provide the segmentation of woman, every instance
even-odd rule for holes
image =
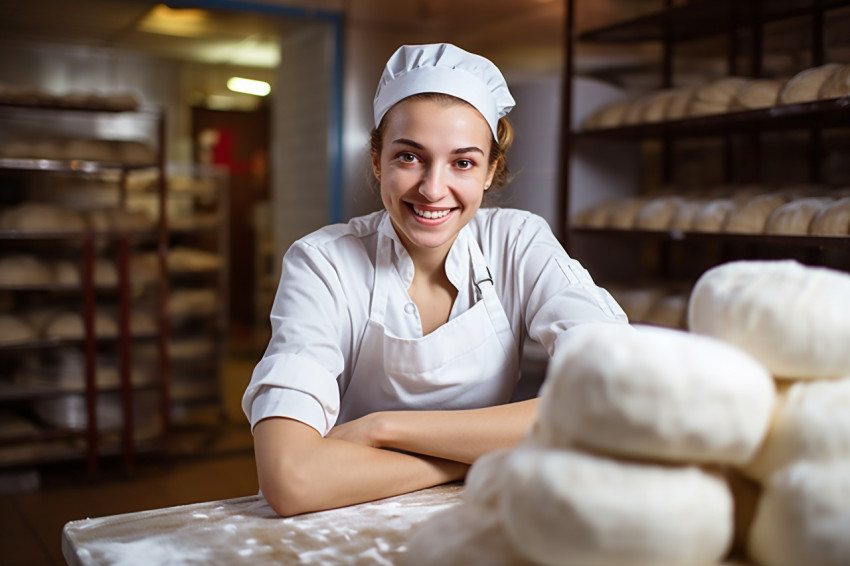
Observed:
[[[480,208],[485,192],[507,180],[505,153],[514,134],[504,117],[515,104],[500,72],[490,61],[447,44],[402,46],[387,63],[374,100],[375,126],[371,139],[371,158],[385,210],[320,230],[296,242],[284,256],[281,281],[271,314],[273,336],[244,396],[243,407],[252,424],[260,489],[274,510],[285,516],[378,499],[464,478],[468,466],[484,453],[515,444],[536,417],[537,399],[508,403],[519,378],[519,361],[525,336],[538,340],[552,353],[571,327],[586,322],[625,322],[625,315],[607,293],[595,286],[586,271],[565,253],[542,218],[518,210]]]

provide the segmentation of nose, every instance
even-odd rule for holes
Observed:
[[[425,171],[419,187],[419,193],[430,202],[436,202],[443,198],[448,193],[448,188],[443,177],[443,172],[441,167],[435,166],[430,166]]]

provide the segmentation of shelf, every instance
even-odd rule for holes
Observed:
[[[47,232],[27,232],[7,230],[0,230],[0,241],[5,240],[84,240],[90,238],[97,240],[111,239],[116,240],[122,237],[126,237],[135,240],[155,240],[159,237],[159,233],[155,228],[150,230],[132,231],[121,232],[117,231],[101,231],[93,232],[89,231],[83,232],[78,231],[66,232],[57,231]]]
[[[825,11],[850,5],[849,0],[692,0],[686,4],[674,7],[667,11],[661,11],[585,32],[579,35],[579,41],[603,43],[634,43],[648,41],[661,41],[666,37],[675,42],[691,40],[721,34],[749,25],[772,22],[810,14],[817,10]],[[665,36],[665,29],[669,29],[669,36]]]
[[[156,167],[157,163],[130,164],[115,162],[90,161],[82,160],[63,160],[28,158],[0,158],[0,170],[23,171],[70,172],[96,173],[102,171],[128,171],[148,169]]]
[[[692,242],[723,244],[752,244],[800,248],[835,249],[850,249],[850,236],[819,236],[754,234],[713,233],[707,232],[659,231],[582,228],[572,228],[571,233],[579,235],[584,234],[617,238],[626,238],[633,240],[637,238],[652,239],[663,241]]]
[[[67,339],[44,339],[32,340],[27,342],[6,344],[0,343],[0,354],[7,352],[15,353],[30,350],[39,350],[47,348],[55,348],[63,346],[80,346],[85,344],[85,338],[69,338]],[[131,334],[130,340],[134,341],[150,341],[159,339],[159,334]],[[101,344],[121,341],[121,336],[95,336],[95,342]]]
[[[54,397],[60,397],[68,395],[80,395],[86,393],[85,385],[82,384],[78,387],[71,388],[67,387],[60,388],[58,387],[38,386],[17,386],[13,385],[0,387],[0,403],[6,402],[25,401],[39,398]],[[132,391],[138,391],[151,390],[159,386],[154,382],[140,380],[132,384]],[[120,383],[119,384],[104,386],[102,385],[97,387],[97,393],[113,393],[122,391],[122,387]]]
[[[815,127],[831,128],[850,127],[850,95],[839,98],[794,104],[775,106],[763,109],[740,111],[661,122],[639,124],[620,127],[574,132],[573,137],[579,139],[613,138],[620,139],[635,139],[665,137],[674,135],[678,137],[698,137],[732,133],[742,133],[778,130],[809,129]]]

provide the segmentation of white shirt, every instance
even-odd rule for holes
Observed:
[[[385,322],[387,330],[400,338],[421,338],[422,330],[417,307],[406,293],[415,275],[413,264],[384,210],[340,224],[325,227],[294,243],[284,256],[281,279],[271,312],[272,337],[263,358],[256,367],[241,404],[252,426],[267,417],[288,417],[310,425],[325,436],[338,421],[341,383],[347,383],[369,315],[378,237],[390,237],[393,243],[393,264]],[[626,322],[626,315],[606,291],[596,286],[587,271],[575,260],[569,257],[542,218],[521,210],[490,208],[480,210],[463,230],[478,242],[493,278],[497,294],[508,317],[519,353],[527,336],[543,345],[551,356],[559,338],[570,328],[586,322]],[[459,292],[450,313],[450,320],[469,309],[475,302],[468,247],[453,244],[446,261],[446,275]]]

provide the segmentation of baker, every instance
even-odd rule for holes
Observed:
[[[552,354],[576,326],[592,322],[624,323],[627,317],[608,293],[595,285],[587,271],[564,251],[543,219],[525,211],[481,207],[485,196],[508,181],[506,154],[514,134],[505,116],[515,104],[501,72],[488,60],[449,44],[403,45],[388,60],[374,97],[374,126],[370,141],[372,170],[379,184],[384,210],[316,231],[294,243],[284,256],[281,279],[271,312],[272,338],[244,394],[243,407],[253,429],[259,487],[274,511],[286,516],[374,500],[461,479],[471,463],[484,453],[514,445],[536,418],[538,399],[510,402],[520,376],[520,358],[526,336],[536,340]]]

